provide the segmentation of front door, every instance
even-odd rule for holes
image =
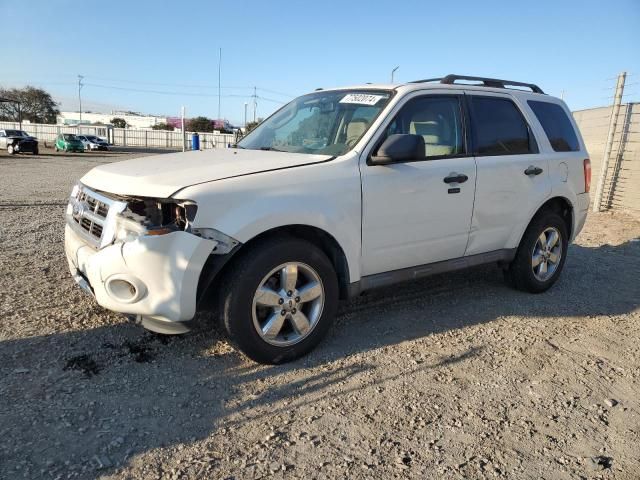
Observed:
[[[468,153],[465,124],[464,95],[436,94],[426,95],[417,93],[395,110],[371,153],[375,152],[386,136],[393,134],[420,134],[425,140],[426,157],[389,165],[375,166],[361,162],[363,212],[362,225],[362,271],[364,276],[461,257],[465,254],[473,208],[476,177],[475,159]]]

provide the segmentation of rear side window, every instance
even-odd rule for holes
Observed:
[[[537,148],[530,136],[528,125],[515,104],[510,100],[502,98],[493,97],[471,96],[473,133],[475,150],[475,155],[506,155],[536,153]]]
[[[553,103],[540,101],[527,101],[542,126],[554,151],[559,152],[577,151],[580,149],[578,139],[574,129],[564,109],[559,105]]]

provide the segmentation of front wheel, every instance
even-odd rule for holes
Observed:
[[[317,246],[305,241],[287,237],[263,241],[244,254],[235,262],[226,279],[219,284],[224,288],[221,310],[225,329],[231,342],[250,358],[260,363],[279,364],[299,358],[313,349],[323,338],[332,324],[338,304],[338,283],[335,271],[327,256]]]
[[[540,293],[549,289],[558,279],[565,263],[568,246],[568,234],[567,227],[562,217],[552,211],[546,211],[540,213],[534,218],[525,232],[517,251],[516,256],[505,272],[505,276],[509,284],[520,290],[535,293]]]
[[[8,154],[12,155],[15,154],[15,149],[13,145],[9,145],[8,144],[7,149]]]

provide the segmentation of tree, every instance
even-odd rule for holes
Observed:
[[[154,130],[161,130],[174,131],[174,126],[166,123],[158,123],[150,127]]]
[[[212,120],[206,117],[200,116],[192,119],[188,121],[186,125],[186,130],[194,132],[213,132],[214,128],[214,124]]]
[[[247,122],[246,126],[245,127],[245,135],[247,134],[256,128],[263,120],[262,118],[258,118],[257,121],[255,121]]]
[[[114,117],[116,118],[111,119],[110,123],[115,127],[118,128],[125,128],[127,127],[127,123],[126,122],[123,118],[118,117]]]
[[[23,120],[28,120],[34,123],[56,123],[56,117],[60,112],[57,107],[58,104],[54,101],[51,95],[43,89],[28,86],[23,88],[0,89],[0,97],[19,101],[20,105],[13,103],[0,103],[0,120],[16,121],[20,121],[20,112]]]

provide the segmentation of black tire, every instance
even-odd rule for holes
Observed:
[[[240,257],[234,260],[224,278],[218,284],[224,289],[220,294],[220,311],[224,328],[231,343],[248,357],[257,362],[265,364],[279,364],[294,360],[306,354],[316,347],[326,334],[333,322],[337,308],[339,295],[337,275],[331,262],[321,250],[311,243],[291,237],[279,237],[264,240],[253,246],[245,253],[239,253]],[[254,295],[264,277],[274,269],[288,262],[301,262],[315,270],[322,282],[325,297],[322,312],[315,326],[308,335],[295,344],[288,346],[279,346],[270,344],[262,338],[254,326],[252,313]]]
[[[564,219],[551,210],[546,210],[537,214],[528,226],[518,247],[515,259],[511,262],[505,272],[505,279],[510,286],[519,290],[534,293],[541,293],[549,289],[559,278],[566,260],[568,245],[568,232]],[[554,228],[560,233],[561,251],[561,256],[556,268],[552,275],[544,281],[537,279],[532,266],[532,254],[538,238],[547,228]]]
[[[36,147],[33,152],[34,155],[38,155],[39,153],[39,149],[40,148]]]

